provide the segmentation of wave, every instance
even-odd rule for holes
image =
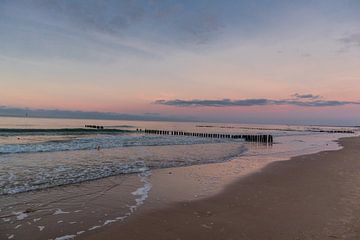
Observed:
[[[30,153],[47,152],[75,151],[76,150],[107,149],[112,148],[140,146],[155,146],[178,145],[183,145],[202,144],[211,143],[230,142],[227,139],[193,138],[181,136],[149,135],[140,134],[129,132],[123,132],[115,131],[119,134],[111,134],[91,136],[78,136],[73,138],[57,140],[59,139],[48,139],[47,141],[39,142],[22,143],[0,144],[0,154]]]
[[[244,145],[237,143],[231,143],[229,144],[196,145],[180,146],[174,148],[170,146],[160,146],[157,148],[134,148],[130,150],[118,149],[110,151],[94,152],[83,151],[76,154],[72,153],[58,153],[49,157],[49,155],[25,155],[21,156],[11,155],[0,161],[0,195],[14,194],[24,192],[43,189],[89,181],[118,175],[140,173],[154,169],[185,166],[221,162],[227,161],[244,153],[247,149]]]
[[[70,166],[55,166],[51,168],[27,171],[33,174],[30,176],[24,177],[16,173],[12,173],[0,176],[1,183],[0,184],[0,195],[14,194],[18,193],[31,191],[61,186],[78,183],[124,174],[140,173],[149,170],[144,164],[143,162],[137,162],[130,164],[106,164],[82,167]]]

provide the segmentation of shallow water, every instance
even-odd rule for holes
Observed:
[[[266,125],[213,124],[163,122],[112,121],[59,119],[17,118],[0,118],[0,194],[10,194],[82,182],[121,174],[138,173],[157,168],[173,167],[226,161],[245,154],[258,155],[293,155],[309,153],[317,148],[322,149],[325,144],[331,144],[332,140],[344,135],[313,132],[330,129],[330,127]],[[241,134],[271,134],[275,136],[275,144],[280,145],[273,151],[271,146],[262,144],[246,144],[240,139],[218,139],[183,136],[151,135],[134,131],[138,128],[145,129],[182,130],[196,132]],[[101,125],[105,128],[100,130],[84,128],[83,125]],[[283,148],[280,152],[278,148]]]
[[[122,174],[140,173],[151,169],[199,164],[226,161],[241,154],[246,150],[242,144],[234,143],[213,143],[209,144],[200,144],[152,146],[123,147],[99,150],[81,150],[75,151],[15,154],[7,154],[2,156],[0,162],[0,194],[9,194],[70,184]]]

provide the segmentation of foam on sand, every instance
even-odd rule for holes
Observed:
[[[135,203],[136,204],[128,206],[130,211],[121,216],[119,216],[113,219],[108,219],[104,221],[102,225],[96,225],[91,227],[86,230],[77,231],[75,235],[67,235],[60,237],[54,239],[57,240],[65,240],[72,239],[76,237],[76,235],[80,235],[86,232],[87,231],[92,231],[103,227],[108,225],[119,221],[123,221],[127,218],[142,205],[143,205],[145,201],[148,197],[148,195],[152,187],[149,178],[151,176],[151,172],[146,169],[148,168],[144,167],[142,168],[143,172],[138,174],[140,180],[143,184],[144,185],[138,188],[134,191],[132,193],[136,198],[134,199]],[[60,209],[59,209],[55,212],[59,214],[65,213],[69,212],[65,212]]]

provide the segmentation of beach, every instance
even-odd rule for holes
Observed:
[[[0,240],[193,240],[265,240],[360,239],[360,11],[360,0],[322,0],[300,1],[270,0],[204,1],[169,1],[147,0],[110,1],[88,0],[64,1],[34,0],[0,0]]]
[[[326,237],[341,238],[349,224],[355,226],[349,216],[355,213],[358,181],[356,176],[359,141],[357,128],[354,133],[328,133],[329,127],[270,125],[215,124],[204,127],[194,123],[175,123],[104,121],[105,131],[94,132],[80,127],[84,120],[31,119],[31,125],[23,129],[22,119],[3,119],[0,135],[0,239],[51,239],[55,240],[78,239],[206,239],[297,239],[309,239]],[[185,131],[236,134],[244,132],[251,134],[267,133],[275,136],[274,143],[248,142],[238,139],[224,139],[183,136],[155,135],[137,131],[136,128],[152,127],[164,129],[181,129]]]
[[[78,0],[74,1],[24,0],[0,0],[0,240],[169,240],[224,240],[261,240],[360,239],[360,26],[360,0],[334,0],[288,1],[284,0],[188,1],[129,0],[125,1]]]
[[[344,148],[336,151],[326,151],[314,154],[295,157],[288,161],[275,162],[270,164],[259,172],[250,175],[237,180],[229,185],[222,191],[214,196],[205,199],[185,201],[171,205],[163,209],[140,211],[125,221],[83,235],[78,239],[360,239],[360,173],[360,138],[356,137],[338,140]],[[176,177],[176,171],[171,175]]]

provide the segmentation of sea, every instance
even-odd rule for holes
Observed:
[[[109,120],[0,117],[0,239],[46,239],[63,240],[83,237],[117,222],[123,222],[141,208],[152,209],[165,206],[173,201],[186,201],[213,193],[230,178],[236,178],[260,169],[273,161],[287,160],[294,156],[314,153],[327,150],[336,150],[342,148],[336,140],[343,137],[359,136],[360,127],[327,126],[243,124],[196,122],[170,122]],[[273,143],[253,142],[246,142],[242,139],[198,137],[192,136],[147,134],[144,130],[181,131],[195,133],[207,133],[241,135],[273,135]],[[103,126],[99,129],[89,128],[88,125]]]
[[[0,195],[13,194],[94,180],[116,175],[140,173],[159,168],[175,167],[228,161],[236,157],[247,155],[295,156],[302,154],[312,153],[326,149],[340,147],[334,141],[339,138],[357,134],[360,129],[356,127],[280,125],[235,124],[193,122],[165,122],[73,119],[28,118],[0,117]],[[274,136],[274,144],[247,144],[241,139],[211,138],[147,134],[138,130],[152,129],[174,131],[182,131],[202,133],[237,134],[270,134]],[[85,124],[103,126],[103,129],[85,128]],[[334,131],[353,131],[356,133],[328,133]]]

